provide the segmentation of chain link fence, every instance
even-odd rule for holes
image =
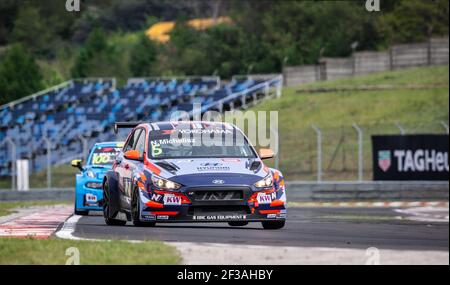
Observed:
[[[448,133],[448,122],[437,122],[435,123],[409,124],[351,125],[331,128],[322,128],[318,125],[313,125],[309,128],[287,133],[279,132],[279,154],[278,166],[288,180],[313,181],[351,181],[372,180],[372,148],[371,135],[428,134],[443,134]],[[270,166],[275,166],[275,162],[269,162]]]

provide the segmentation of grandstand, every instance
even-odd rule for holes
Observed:
[[[183,110],[192,113],[194,103],[201,103],[201,113],[211,110],[224,111],[248,106],[262,98],[273,95],[273,89],[279,95],[281,91],[282,77],[278,76],[267,78],[254,78],[250,76],[236,77],[222,86],[220,78],[212,76],[203,77],[143,78],[131,78],[122,88],[116,88],[115,79],[75,79],[14,102],[0,107],[0,176],[7,176],[13,173],[12,164],[17,159],[29,159],[32,173],[46,168],[49,159],[51,165],[59,165],[86,154],[88,148],[98,141],[116,140],[117,138],[111,130],[115,121],[154,121],[167,120],[173,112]],[[15,143],[15,152],[12,151],[7,137]],[[51,146],[51,151],[47,153],[48,142]],[[125,133],[119,133],[120,138],[124,138]]]

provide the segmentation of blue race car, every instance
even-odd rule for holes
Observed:
[[[87,163],[83,168],[82,164],[82,160],[73,160],[71,163],[72,166],[77,168],[82,172],[76,175],[76,179],[75,202],[74,211],[76,215],[88,215],[90,211],[102,211],[102,201],[103,197],[102,182],[106,171],[110,170],[117,154],[121,151],[124,143],[118,142],[105,142],[95,144],[88,157]]]

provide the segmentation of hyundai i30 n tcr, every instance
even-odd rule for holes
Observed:
[[[117,155],[111,170],[107,172],[103,181],[104,200],[103,213],[107,225],[124,225],[128,220],[137,226],[153,226],[157,223],[184,222],[226,222],[233,226],[243,226],[251,222],[261,222],[264,229],[280,229],[285,225],[286,213],[286,196],[284,180],[280,171],[268,167],[263,163],[264,159],[272,158],[275,154],[269,149],[262,149],[257,153],[243,133],[236,126],[226,123],[198,122],[161,122],[157,123],[116,123],[115,129],[122,128],[133,128],[129,134],[122,151]]]

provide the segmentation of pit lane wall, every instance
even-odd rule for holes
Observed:
[[[327,201],[422,201],[449,200],[449,181],[378,181],[356,182],[324,182],[320,183],[312,182],[291,181],[286,182],[288,201],[294,202]],[[13,191],[9,189],[0,189],[0,201],[63,201],[71,201],[74,197],[74,188],[56,188],[54,189],[35,189],[25,192]]]

